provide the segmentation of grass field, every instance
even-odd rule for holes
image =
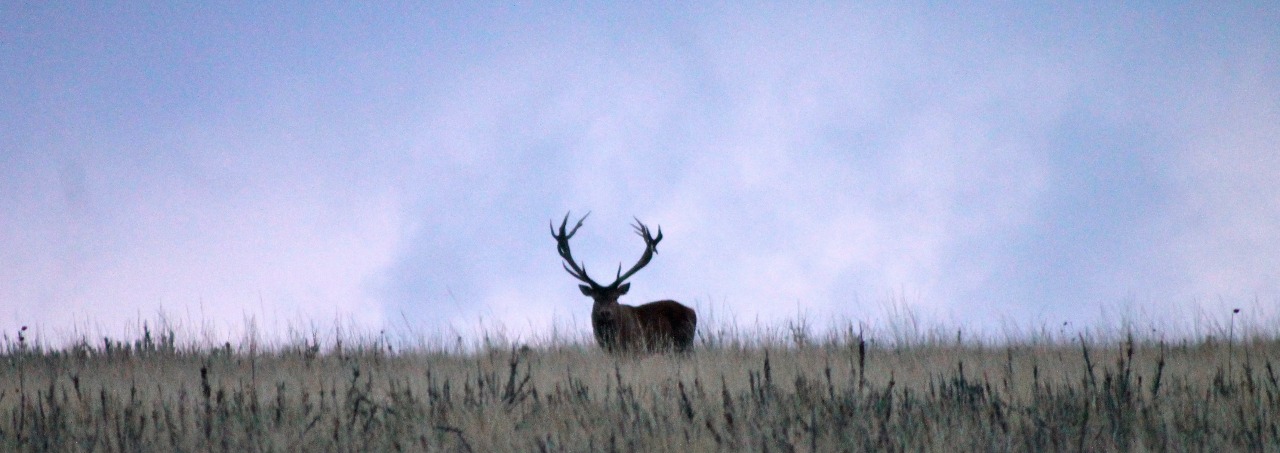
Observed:
[[[172,332],[144,332],[134,341],[87,341],[57,349],[33,345],[25,338],[7,340],[0,355],[0,451],[29,451],[899,451],[1280,451],[1280,369],[1280,344],[1274,335],[1249,334],[1168,341],[1128,336],[1049,338],[994,343],[932,337],[912,342],[879,341],[849,328],[819,337],[795,328],[762,336],[701,332],[698,347],[689,355],[608,356],[586,342],[559,340],[529,347],[492,339],[472,348],[420,347],[397,351],[376,340],[326,344],[305,339],[286,345],[179,345]]]

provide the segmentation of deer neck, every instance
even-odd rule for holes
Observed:
[[[609,349],[620,348],[625,349],[641,335],[641,327],[634,313],[634,307],[612,302],[597,302],[592,312],[592,321],[594,334],[599,344]]]

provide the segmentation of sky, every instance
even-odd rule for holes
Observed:
[[[588,331],[591,302],[562,269],[547,223],[592,213],[572,242],[574,253],[598,277],[635,262],[644,246],[629,225],[636,218],[665,234],[654,260],[634,277],[625,304],[672,298],[698,309],[705,326],[856,323],[873,328],[904,316],[980,332],[1104,325],[1128,318],[1158,327],[1221,322],[1232,308],[1274,326],[1280,301],[1280,31],[1280,6],[1267,2],[1069,4],[885,2],[727,2],[515,5],[444,2],[220,2],[215,4],[3,2],[0,13],[0,331],[11,336],[23,325],[47,339],[87,334],[136,335],[139,324],[160,319],[212,338],[333,328],[447,337],[494,330],[519,338]]]

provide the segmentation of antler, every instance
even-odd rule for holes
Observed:
[[[616,287],[621,284],[628,278],[647,265],[657,251],[656,247],[663,236],[659,226],[656,238],[651,236],[648,228],[641,222],[637,218],[633,217],[636,223],[633,227],[637,235],[641,236],[644,240],[646,244],[646,249],[637,263],[629,270],[625,274],[621,272],[621,263],[619,266],[617,277],[611,287]]]
[[[557,242],[557,249],[559,254],[564,260],[563,267],[570,275],[594,288],[600,288],[601,286],[590,278],[584,268],[584,265],[579,265],[572,256],[569,244],[569,240],[583,224],[583,220],[591,213],[589,212],[581,218],[573,228],[566,233],[567,221],[570,213],[566,213],[558,234],[557,233],[553,223],[551,223],[551,233],[553,237]]]

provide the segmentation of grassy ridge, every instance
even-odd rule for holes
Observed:
[[[170,332],[154,341],[148,332],[140,341],[46,350],[10,342],[0,356],[0,451],[664,451],[1056,451],[1171,450],[1280,451],[1280,369],[1280,342],[1268,337],[1225,342],[1208,339],[1171,344],[1135,340],[1034,342],[996,346],[934,341],[898,347],[879,346],[851,333],[821,341],[706,341],[690,356],[607,356],[592,345],[565,343],[532,348],[498,344],[472,352],[392,351],[376,343],[320,349],[315,343],[273,348],[177,347]]]

